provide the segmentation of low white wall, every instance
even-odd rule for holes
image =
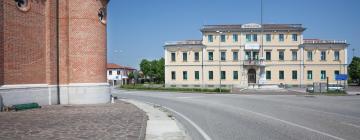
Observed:
[[[0,87],[0,95],[2,96],[4,105],[8,106],[16,104],[19,104],[35,102],[41,105],[50,105],[57,104],[57,86],[53,85],[39,84],[32,85],[5,85]],[[60,104],[89,104],[110,103],[110,91],[108,83],[80,83],[78,84],[60,85]]]

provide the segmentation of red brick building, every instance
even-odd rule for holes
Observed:
[[[3,98],[5,104],[13,104],[31,102],[38,102],[42,104],[73,104],[104,103],[109,101],[109,90],[107,82],[106,71],[106,6],[110,0],[6,0],[0,0],[0,93]]]

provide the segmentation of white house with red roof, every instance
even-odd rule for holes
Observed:
[[[136,70],[136,69],[131,67],[123,66],[116,64],[112,63],[108,63],[107,66],[107,79],[109,84],[113,86],[120,85],[128,84],[130,82],[128,76],[129,73],[137,71]]]

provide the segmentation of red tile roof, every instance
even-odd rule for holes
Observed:
[[[112,63],[108,63],[107,65],[107,69],[123,69],[132,70],[136,70],[136,69],[131,67],[123,66],[116,64]]]

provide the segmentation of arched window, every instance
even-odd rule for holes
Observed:
[[[100,8],[98,12],[98,16],[101,23],[106,24],[106,20],[107,16],[106,9],[105,7],[101,8]]]
[[[30,2],[27,0],[15,0],[16,6],[22,11],[28,11],[30,8]]]

